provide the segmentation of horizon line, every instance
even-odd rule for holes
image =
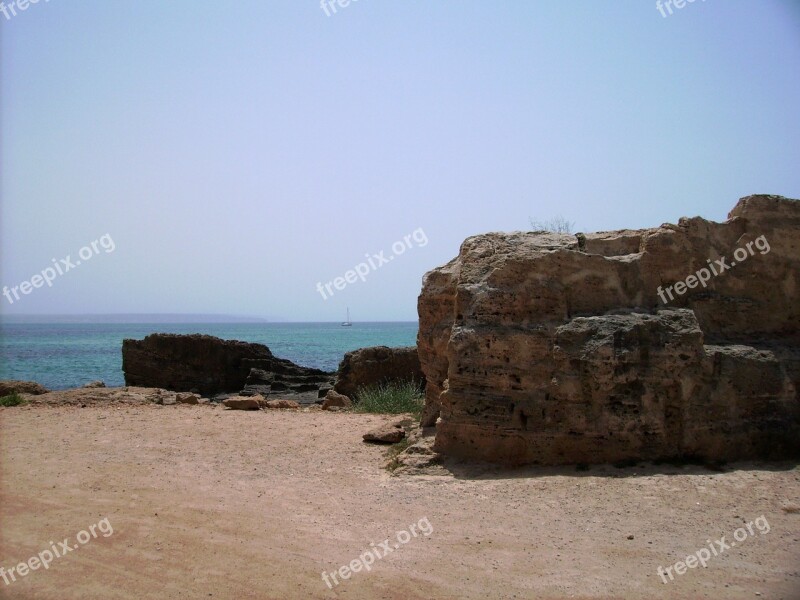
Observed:
[[[160,320],[167,318],[176,318],[183,323],[203,323],[209,320],[219,323],[271,323],[275,324],[284,323],[341,323],[341,320],[299,320],[271,317],[264,317],[218,313],[40,313],[6,314],[0,313],[0,322],[17,320],[78,319],[134,319],[144,323],[143,318],[156,318]],[[403,323],[418,322],[418,318],[411,319],[384,319],[351,321],[355,323]],[[203,319],[198,321],[187,321],[188,318]]]

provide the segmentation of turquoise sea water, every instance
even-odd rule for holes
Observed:
[[[102,380],[109,386],[124,386],[121,351],[122,340],[126,338],[141,339],[151,333],[201,333],[223,338],[266,344],[276,356],[289,359],[298,364],[330,371],[334,371],[345,352],[363,347],[381,345],[393,347],[415,345],[418,324],[414,322],[354,323],[352,327],[343,327],[336,323],[284,323],[140,324],[88,324],[82,323],[34,324],[0,323],[0,379],[33,380],[51,389],[63,389],[77,387],[93,380]]]

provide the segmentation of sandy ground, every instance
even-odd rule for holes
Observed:
[[[800,513],[792,512],[800,499],[800,468],[792,464],[770,465],[737,464],[717,473],[700,467],[593,467],[587,472],[570,469],[502,469],[447,463],[441,475],[391,475],[385,468],[387,448],[362,443],[361,433],[391,417],[338,413],[282,411],[240,412],[209,406],[114,405],[0,407],[1,494],[0,565],[7,570],[65,539],[78,548],[7,585],[0,579],[0,598],[28,599],[315,598],[481,598],[800,598]],[[708,561],[665,584],[656,573],[724,536],[729,544],[736,529],[764,515],[770,532],[755,532]],[[320,574],[337,570],[387,538],[392,552],[329,589]],[[106,517],[114,533],[78,544],[75,536]],[[405,543],[397,543],[413,523],[418,534]]]

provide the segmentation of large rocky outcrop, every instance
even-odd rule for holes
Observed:
[[[245,395],[261,394],[266,397],[274,392],[284,394],[312,392],[311,396],[316,400],[318,388],[331,385],[332,375],[316,369],[301,367],[287,360],[274,357],[268,347],[261,344],[221,339],[205,335],[151,334],[143,340],[124,339],[122,350],[126,385],[163,388],[175,391],[198,391],[205,395],[241,391]]]
[[[351,398],[355,397],[359,388],[382,383],[400,381],[414,381],[422,383],[424,379],[416,347],[391,348],[386,346],[364,348],[346,353],[339,365],[336,381],[334,387],[335,391]]]
[[[455,260],[426,274],[419,302],[418,351],[427,386],[423,425],[437,424],[434,449],[445,454],[508,463],[551,464],[687,457],[715,460],[788,457],[800,452],[800,202],[775,196],[753,196],[741,199],[724,224],[689,217],[657,228],[572,235],[545,233],[494,233],[467,238]]]

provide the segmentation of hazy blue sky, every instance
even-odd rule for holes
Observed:
[[[464,237],[487,231],[529,229],[529,219],[564,215],[585,231],[657,225],[689,214],[722,221],[740,196],[765,192],[800,198],[800,4],[795,0],[698,0],[664,18],[651,0],[577,1],[359,0],[327,17],[316,0],[207,2],[203,1],[42,0],[7,20],[1,13],[2,207],[0,285],[16,286],[61,259],[109,233],[116,249],[96,256],[12,304],[0,296],[2,313],[192,312],[273,316],[293,320],[341,320],[348,305],[354,320],[414,319],[422,274],[455,256]],[[427,240],[325,300],[314,287],[341,275],[421,227]]]

